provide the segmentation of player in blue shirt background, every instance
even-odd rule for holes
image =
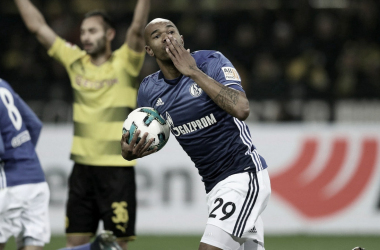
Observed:
[[[42,123],[32,111],[4,80],[0,79],[0,172],[0,249],[4,248],[5,244],[10,237],[14,236],[17,242],[18,249],[33,250],[43,249],[44,245],[50,241],[50,228],[48,218],[49,189],[35,149],[42,127]]]
[[[141,84],[138,93],[138,106],[154,107],[168,121],[172,133],[197,167],[205,185],[209,217],[199,248],[201,250],[232,249],[248,250],[255,249],[264,249],[264,232],[262,220],[260,215],[267,205],[271,192],[270,182],[265,161],[258,153],[252,142],[250,131],[244,121],[249,115],[249,102],[241,85],[240,76],[230,61],[221,53],[217,51],[197,51],[192,53],[184,48],[184,41],[176,26],[169,20],[158,18],[150,22],[145,28],[146,52],[155,58],[161,70],[146,77]],[[145,152],[151,141],[145,145],[146,133],[137,144],[138,132],[133,137],[132,142],[128,144],[129,133],[124,134],[121,140],[122,154],[125,159],[130,160],[148,155],[152,152]]]
[[[48,212],[48,208],[50,192],[35,149],[42,127],[42,123],[34,113],[20,97],[14,91],[8,83],[0,78],[0,250],[3,250],[7,241],[12,236],[16,237],[17,249],[30,250],[42,250],[45,244],[50,241],[50,230]],[[111,231],[105,231],[98,236],[94,242],[82,245],[75,248],[65,248],[65,250],[73,249],[82,250],[121,249],[116,242],[116,238],[113,236]]]

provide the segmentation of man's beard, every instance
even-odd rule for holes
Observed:
[[[92,57],[96,57],[102,54],[106,51],[106,38],[104,37],[101,39],[97,40],[95,45],[94,46],[95,49],[92,51],[88,51],[87,53]]]

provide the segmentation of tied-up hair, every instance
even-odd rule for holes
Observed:
[[[84,19],[95,16],[99,16],[103,18],[105,29],[110,28],[116,29],[116,25],[107,13],[106,11],[102,10],[95,10],[88,12],[84,15]]]

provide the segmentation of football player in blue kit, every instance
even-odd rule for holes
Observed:
[[[0,78],[0,250],[3,250],[8,239],[12,236],[16,237],[17,249],[28,250],[42,250],[45,244],[50,241],[50,230],[48,214],[48,208],[50,192],[35,149],[42,127],[42,123],[34,113],[20,97],[14,91],[8,83]],[[116,250],[121,249],[111,231],[104,231],[91,243],[86,244],[73,248],[65,248],[61,250]]]
[[[4,248],[6,242],[11,236],[15,237],[17,244],[17,249],[32,250],[40,250],[50,239],[50,230],[48,218],[49,189],[35,149],[41,130],[42,124],[38,118],[19,96],[14,91],[8,83],[0,78],[0,250]]]
[[[241,84],[240,76],[230,61],[221,53],[217,51],[197,51],[192,53],[184,47],[184,41],[177,28],[171,21],[158,18],[150,22],[145,29],[146,52],[155,58],[161,70],[148,76],[141,83],[138,94],[138,106],[154,107],[169,123],[172,133],[197,167],[205,186],[209,216],[203,236],[198,250],[213,250],[220,249],[243,250],[264,249],[263,223],[260,216],[267,205],[271,192],[270,182],[265,161],[258,153],[252,142],[250,132],[244,121],[249,116],[249,103]],[[147,134],[142,135],[142,139],[138,142],[139,130],[133,136],[132,142],[128,144],[129,133],[124,134],[121,139],[122,155],[127,160],[131,160],[148,155],[153,152],[146,151],[152,141],[145,143]]]

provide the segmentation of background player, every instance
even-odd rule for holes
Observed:
[[[17,249],[32,250],[38,250],[43,249],[43,246],[50,241],[50,228],[48,218],[49,189],[35,149],[41,130],[42,124],[35,114],[15,92],[8,83],[0,78],[0,250],[4,249],[5,244],[12,235],[16,238],[17,245]]]
[[[144,58],[144,28],[146,24],[150,6],[150,0],[138,0],[136,5],[132,22],[127,32],[125,43],[117,50],[112,53],[111,42],[115,35],[114,25],[110,19],[104,12],[98,11],[87,13],[81,25],[81,33],[80,38],[83,45],[84,51],[60,38],[46,23],[42,15],[29,0],[15,0],[22,17],[27,27],[37,38],[48,51],[49,55],[63,64],[69,75],[74,95],[73,113],[74,127],[74,134],[71,152],[71,158],[75,163],[69,181],[69,195],[66,214],[67,246],[75,246],[87,243],[96,232],[99,220],[103,220],[105,229],[113,231],[120,244],[126,249],[126,241],[134,239],[135,235],[136,197],[134,162],[126,162],[120,155],[119,137],[122,125],[130,110],[135,109],[137,88],[136,79],[142,66]]]
[[[172,133],[195,164],[206,187],[209,216],[204,234],[201,241],[199,249],[203,250],[228,249],[264,249],[263,226],[260,215],[266,207],[271,191],[266,162],[258,153],[252,142],[248,126],[243,121],[249,116],[249,104],[241,84],[240,76],[229,60],[217,51],[197,51],[192,54],[184,48],[183,38],[176,27],[171,21],[164,19],[154,19],[145,28],[146,50],[150,56],[154,56],[160,68],[159,71],[145,78],[141,84],[138,94],[138,105],[156,108],[166,119],[170,123]],[[140,142],[136,144],[138,133],[134,135],[131,144],[126,144],[130,133],[126,133],[121,138],[122,154],[125,159],[131,160],[145,155],[145,135]]]

